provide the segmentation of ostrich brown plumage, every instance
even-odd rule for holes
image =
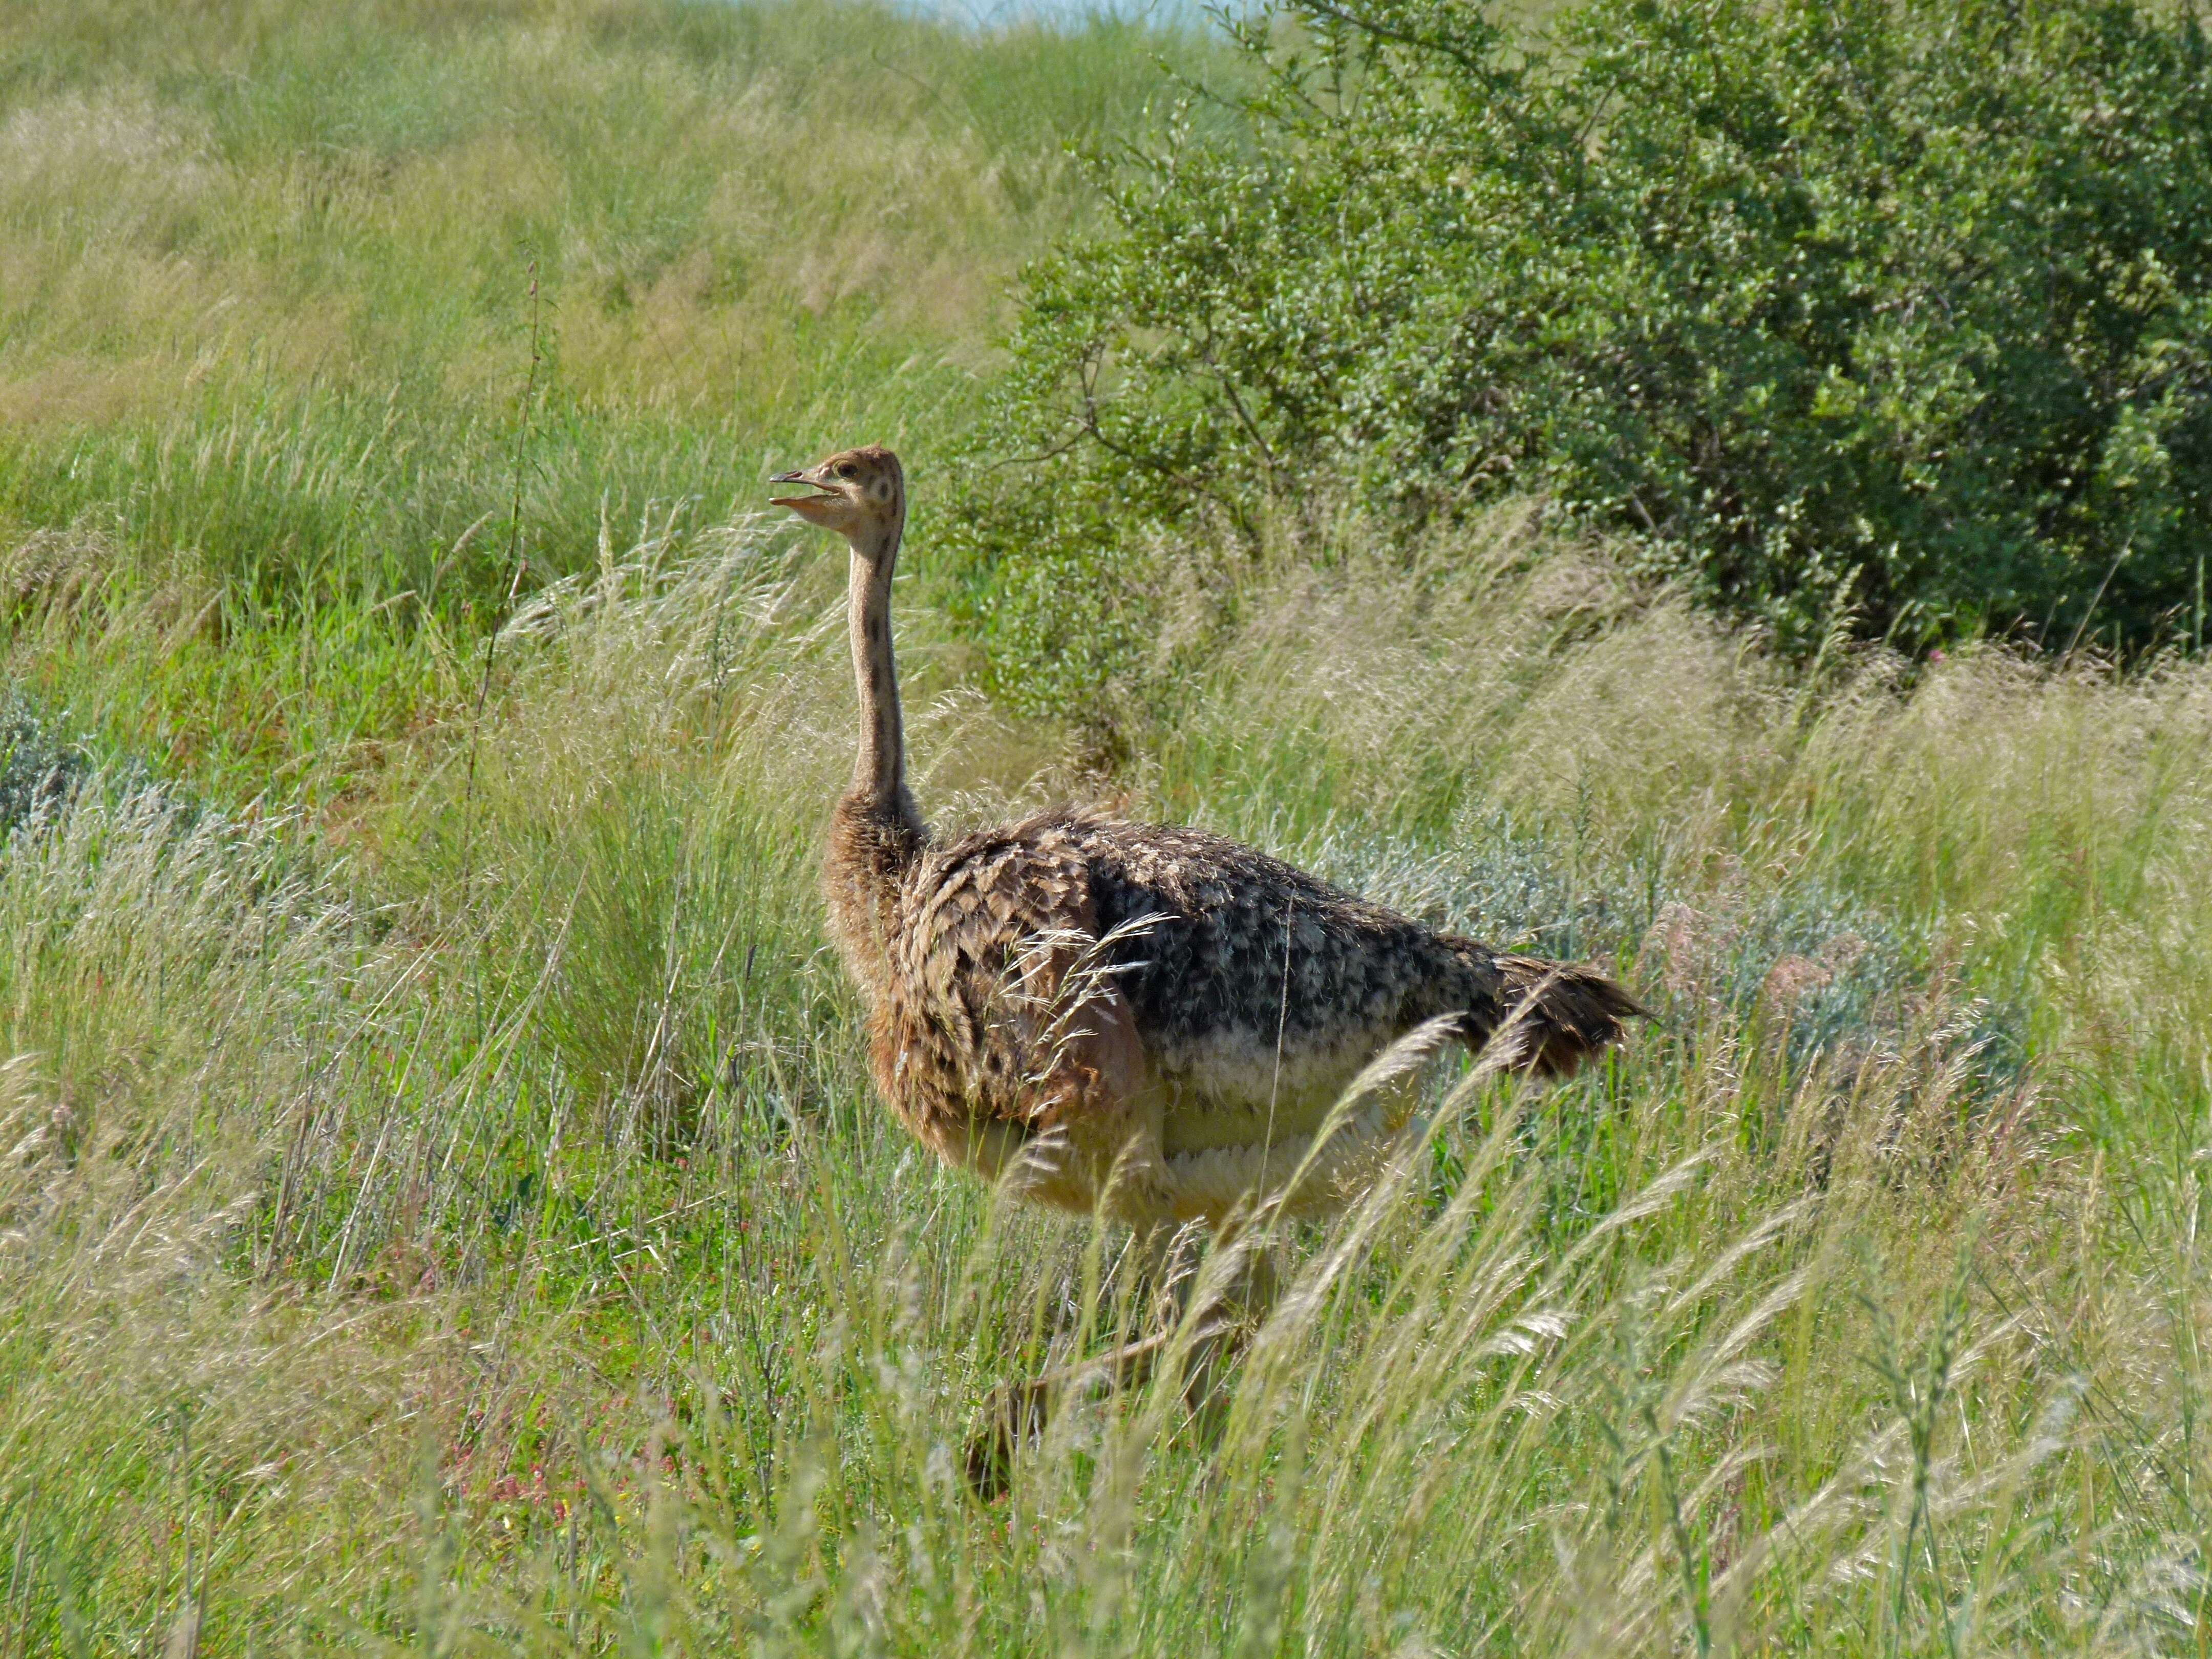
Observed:
[[[890,451],[867,447],[777,477],[820,492],[776,501],[850,544],[849,629],[860,708],[860,743],[852,787],[836,805],[825,867],[830,927],[870,1009],[873,1073],[887,1104],[943,1160],[994,1178],[1026,1149],[1025,1192],[1037,1200],[1088,1213],[1099,1205],[1139,1230],[1195,1219],[1215,1224],[1255,1188],[1288,1174],[1344,1088],[1392,1041],[1441,1016],[1475,1049],[1513,1015],[1511,1064],[1545,1074],[1566,1073],[1617,1040],[1638,1004],[1596,970],[1492,952],[1474,940],[1430,929],[1233,841],[1191,828],[1137,824],[1088,811],[1057,810],[938,844],[908,791],[888,604],[906,515],[902,470]]]
[[[1029,1198],[1087,1214],[1099,1208],[1156,1239],[1184,1221],[1218,1226],[1255,1194],[1273,1194],[1300,1165],[1334,1103],[1368,1063],[1407,1032],[1437,1018],[1473,1049],[1504,1030],[1510,1065],[1547,1075],[1568,1073],[1619,1039],[1637,1001],[1595,969],[1492,953],[1475,940],[1432,930],[1227,838],[1190,828],[1132,823],[1097,811],[1056,810],[939,844],[930,836],[908,789],[888,609],[907,508],[901,465],[888,449],[866,447],[776,478],[818,492],[776,501],[850,544],[849,630],[861,718],[856,771],[833,815],[825,871],[830,928],[870,1010],[872,1072],[887,1104],[939,1158],[994,1179],[1011,1168]],[[1404,1121],[1402,1109],[1340,1135],[1300,1182],[1297,1207],[1325,1210],[1355,1194],[1369,1170],[1357,1149],[1375,1149]]]

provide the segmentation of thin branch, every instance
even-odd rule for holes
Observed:
[[[1301,6],[1377,39],[1445,56],[1475,75],[1486,77],[1490,72],[1481,59],[1462,49],[1437,40],[1425,38],[1386,26],[1331,3],[1329,0],[1298,0]]]
[[[2131,550],[2131,539],[2124,544],[2105,575],[2062,656],[2062,660],[2071,658],[2097,608],[2122,562]]]

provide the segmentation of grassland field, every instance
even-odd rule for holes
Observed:
[[[1979,648],[1913,664],[1845,641],[1787,669],[1527,503],[1407,546],[1347,520],[1255,559],[1198,540],[1158,550],[1160,590],[1218,631],[1157,719],[1103,776],[1079,737],[994,704],[930,563],[932,495],[986,392],[1018,266],[1094,210],[1070,149],[1137,137],[1170,108],[1170,80],[1237,72],[1205,33],[1107,21],[976,32],[848,0],[0,1],[0,1656],[60,1653],[2174,1654],[2212,1648],[2212,669],[2178,653],[2129,667]],[[1010,1205],[908,1143],[871,1095],[854,995],[824,945],[814,863],[852,741],[839,555],[762,513],[766,473],[862,440],[900,449],[916,495],[897,618],[923,807],[947,826],[1079,794],[1239,835],[1426,919],[1618,969],[1658,1015],[1604,1070],[1545,1092],[1443,1060],[1389,1176],[1351,1216],[1274,1242],[1289,1290],[1205,1419],[1165,1382],[1066,1412],[995,1505],[967,1490],[960,1449],[990,1389],[1103,1345],[1135,1296],[1118,1235]]]

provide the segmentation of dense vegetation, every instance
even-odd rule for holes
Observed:
[[[1638,544],[1638,564],[1808,652],[1841,619],[1911,648],[1990,632],[2057,648],[2108,629],[2125,648],[2202,641],[2201,556],[2212,533],[2212,55],[2197,15],[2117,0],[1597,0],[1559,15],[1550,45],[1458,0],[1293,1],[1243,27],[1243,82],[1191,94],[1216,118],[1102,167],[1112,228],[1075,239],[1030,273],[998,445],[1055,457],[1046,474],[981,500],[971,556],[988,574],[977,606],[1024,675],[1068,630],[1056,592],[997,581],[999,568],[1044,558],[1133,610],[1131,642],[1152,623],[1139,549],[1162,529],[1219,520],[1244,540],[1359,502],[1389,532],[1528,493]],[[1133,665],[1127,651],[1053,691],[1066,701]]]
[[[1281,145],[1251,121],[1288,83],[1222,41],[1117,26],[975,34],[857,5],[452,0],[0,1],[0,1652],[1936,1653],[2195,1650],[2212,1626],[2212,1270],[2203,1249],[2212,1133],[2212,674],[2184,653],[2117,670],[1971,644],[1930,660],[1832,635],[1807,665],[1650,573],[1705,544],[1589,532],[1601,502],[1441,491],[1409,436],[1280,453],[1287,496],[1227,437],[1197,513],[1084,450],[1041,469],[995,465],[1066,433],[1002,424],[1050,380],[1054,297],[1121,260],[1130,204],[1188,164],[1265,170]],[[853,995],[824,948],[812,866],[851,740],[836,553],[750,512],[768,465],[866,437],[902,447],[921,506],[897,619],[924,805],[952,828],[1076,790],[1246,836],[1413,913],[1619,969],[1661,1015],[1616,1066],[1543,1094],[1439,1063],[1419,1133],[1358,1214],[1272,1241],[1291,1291],[1207,1418],[1165,1386],[1071,1411],[996,1506],[965,1491],[958,1453],[988,1389],[1101,1345],[1131,1310],[1115,1235],[1009,1206],[916,1152],[871,1097]],[[1407,168],[1449,127],[1450,82],[1311,13],[1272,40],[1402,104]],[[2195,368],[2172,357],[2172,419],[2137,398],[2145,471],[2115,497],[2187,569]],[[1111,419],[1186,420],[1207,392],[1167,325],[1138,330]],[[1501,85],[1607,73],[1595,24],[1554,66],[1466,37]],[[1093,195],[1065,148],[1121,139],[1176,161]],[[2190,37],[2117,10],[2091,47],[2154,65]],[[1159,59],[1215,90],[1179,131]],[[2202,182],[2184,157],[2122,182],[2142,197]],[[2187,339],[2181,286],[2129,337]],[[1620,131],[1559,164],[1624,168]],[[2167,602],[2112,580],[2115,621]],[[1337,241],[1280,249],[1299,283]],[[1329,95],[1314,140],[1367,107]]]
[[[711,526],[757,505],[759,477],[862,430],[927,455],[968,423],[1005,280],[1074,213],[1081,189],[1066,147],[1139,126],[1164,40],[1103,25],[1076,40],[1035,31],[988,43],[878,10],[408,3],[178,8],[109,1],[0,9],[0,209],[7,258],[0,279],[0,524],[16,542],[50,531],[101,550],[102,580],[191,590],[204,641],[161,657],[149,706],[100,709],[137,748],[250,747],[264,723],[237,705],[273,695],[293,720],[334,722],[313,751],[327,758],[407,720],[425,639],[471,636],[508,589],[512,557],[527,560],[525,588],[595,565],[605,535],[625,542],[648,512]],[[230,629],[289,617],[351,641],[335,659],[398,683],[240,684],[211,726],[205,684],[275,669],[220,648]],[[38,568],[77,557],[48,538]],[[161,685],[198,682],[171,705]]]

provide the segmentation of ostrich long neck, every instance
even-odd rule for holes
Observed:
[[[849,573],[848,623],[860,706],[859,748],[849,800],[871,814],[920,830],[919,818],[904,781],[904,748],[901,708],[890,625],[890,581],[903,528],[903,514],[870,543],[854,541]]]

